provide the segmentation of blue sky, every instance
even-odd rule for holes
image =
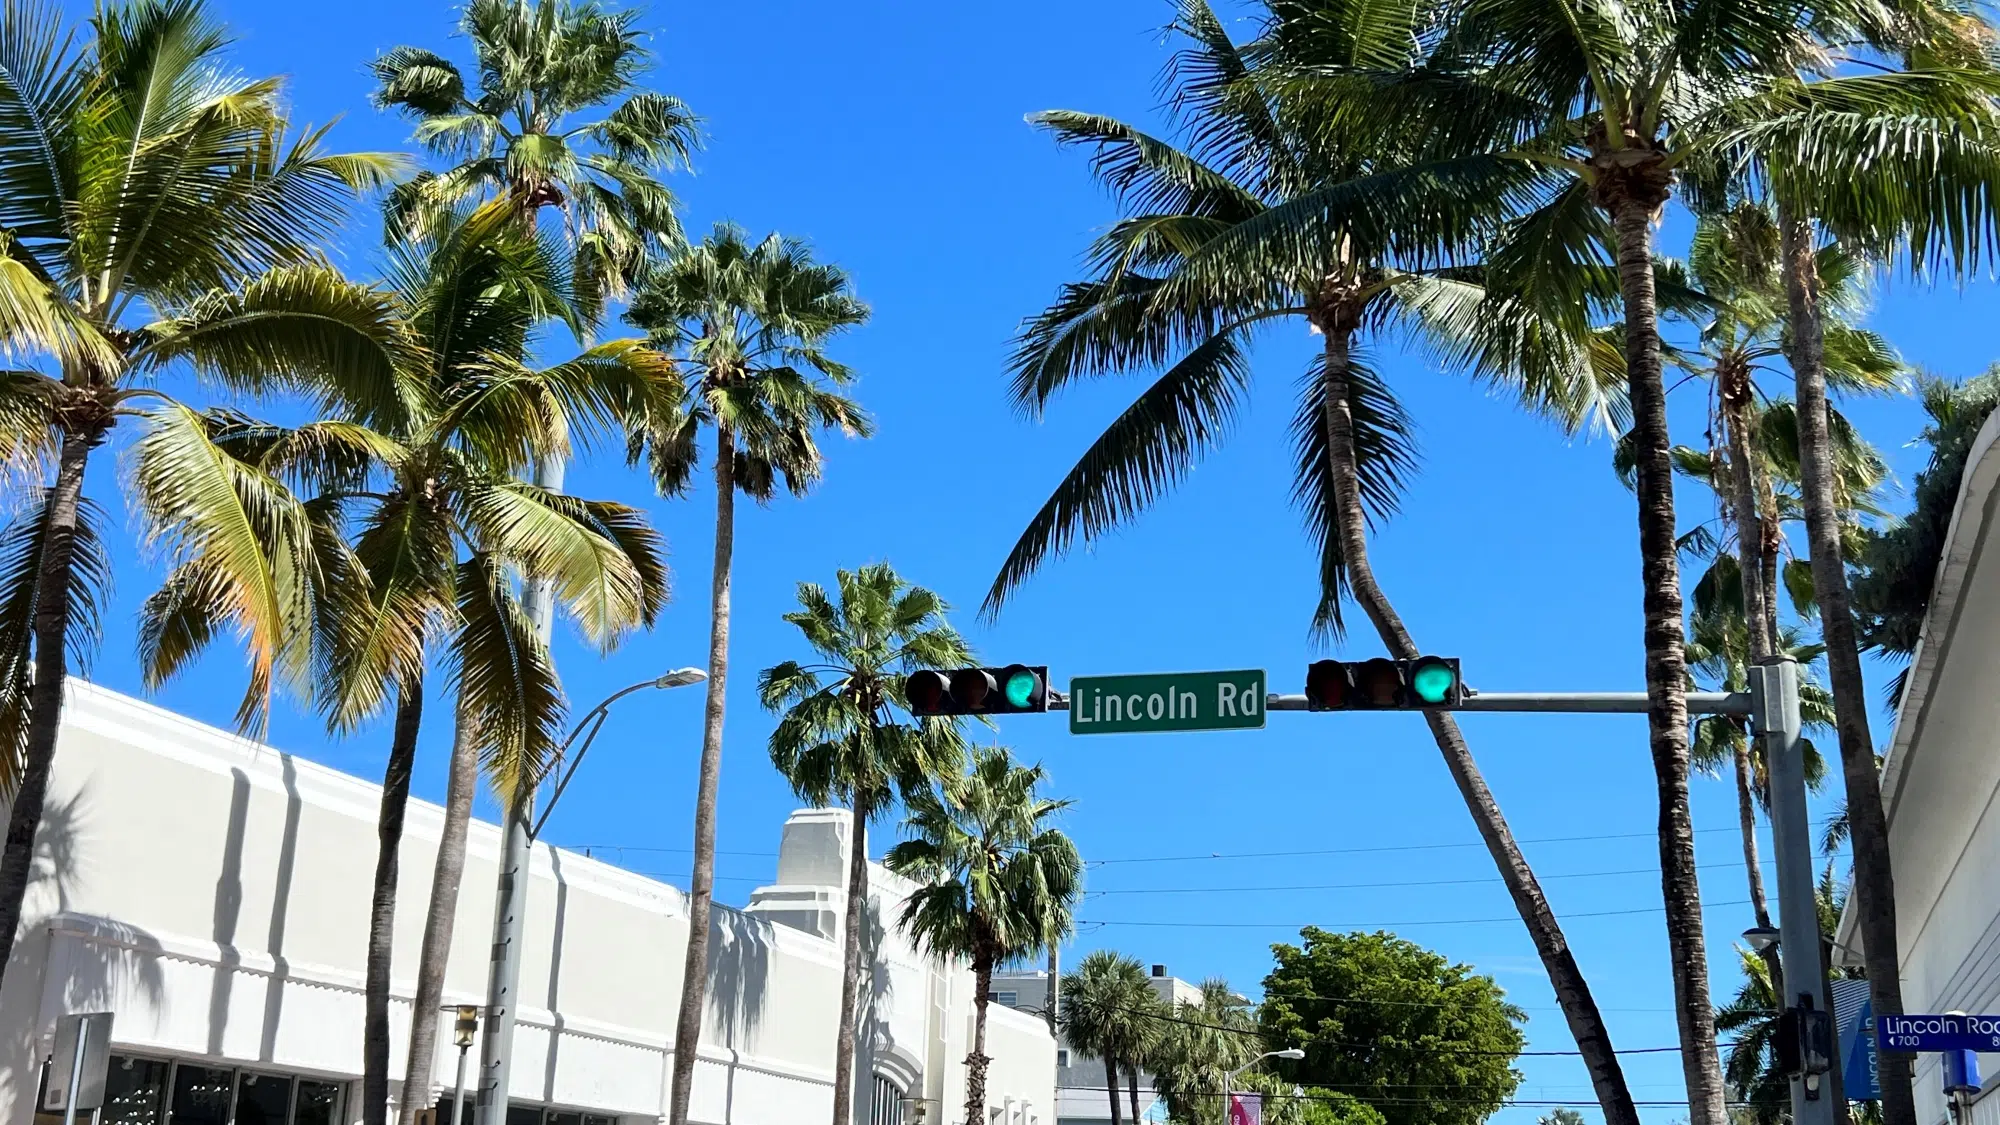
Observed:
[[[1275,690],[1298,690],[1307,661],[1316,565],[1288,499],[1290,389],[1312,346],[1301,325],[1284,325],[1258,343],[1256,397],[1225,448],[1138,525],[1045,571],[990,625],[972,613],[1013,537],[1085,444],[1142,384],[1115,381],[1070,394],[1041,425],[1017,419],[1003,400],[1009,333],[1075,272],[1083,245],[1114,213],[1076,153],[1061,152],[1022,122],[1024,112],[1066,106],[1151,122],[1168,7],[1159,0],[919,5],[744,0],[734,4],[655,4],[656,82],[707,118],[710,148],[675,182],[694,232],[720,219],[805,237],[851,272],[875,319],[838,347],[881,431],[869,443],[833,443],[825,483],[810,499],[739,507],[732,685],[721,793],[719,895],[736,904],[773,872],[778,826],[796,802],[767,762],[754,673],[800,649],[780,617],[800,580],[831,582],[836,569],[882,559],[961,606],[956,619],[990,658],[1049,664],[1056,675],[1264,666]],[[1093,865],[1075,949],[1112,946],[1191,980],[1217,974],[1250,993],[1298,926],[1390,928],[1494,975],[1528,1013],[1531,1050],[1572,1049],[1538,962],[1422,724],[1414,715],[1279,715],[1257,733],[1070,739],[1061,717],[1009,719],[999,734],[1076,802],[1066,824]],[[1376,537],[1376,567],[1422,646],[1463,658],[1468,681],[1491,690],[1640,688],[1642,669],[1635,505],[1610,474],[1605,441],[1567,438],[1478,387],[1384,348],[1373,356],[1419,420],[1423,465],[1399,517]],[[1657,812],[1643,718],[1465,716],[1473,750],[1540,875],[1623,1050],[1675,1043],[1652,830]],[[687,870],[701,692],[646,693],[622,704],[546,835],[680,882]],[[299,120],[342,119],[332,138],[344,148],[404,148],[407,124],[369,109],[367,60],[401,42],[448,49],[454,13],[440,0],[292,4],[222,0],[245,70],[288,74]],[[572,490],[647,506],[672,545],[676,598],[658,628],[605,659],[566,636],[558,651],[569,692],[581,705],[705,653],[713,495],[664,503],[612,457],[574,467]],[[1957,378],[1979,372],[1992,357],[1965,327],[1996,310],[1991,286],[1958,293],[1889,286],[1873,319],[1916,363]],[[1738,982],[1730,941],[1749,922],[1729,785],[1699,780],[1694,802],[1715,989],[1726,996]],[[124,563],[94,679],[137,693],[132,621],[157,579],[120,515]],[[346,771],[379,778],[387,729],[330,742],[310,715],[288,707],[273,720],[275,744]],[[152,697],[165,705],[226,726],[242,687],[241,661],[225,650]],[[1922,454],[1904,447],[1922,423],[1914,402],[1885,399],[1849,409],[1908,482]],[[1590,1101],[1582,1065],[1561,1056],[1524,1058],[1521,1100]],[[1642,1102],[1681,1096],[1676,1054],[1627,1054],[1625,1072]],[[441,797],[446,729],[433,712],[414,789]],[[373,270],[374,222],[360,212],[340,256],[359,275]],[[1676,406],[1677,439],[1699,441],[1699,392]],[[92,490],[114,503],[114,459],[101,457]],[[1376,655],[1372,636],[1352,635],[1341,653]],[[1521,1106],[1499,1116],[1524,1125],[1544,1109]],[[1666,1106],[1644,1111],[1661,1125],[1685,1114]]]

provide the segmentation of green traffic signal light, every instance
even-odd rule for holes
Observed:
[[[1422,702],[1433,704],[1442,703],[1449,699],[1456,684],[1457,674],[1450,665],[1441,661],[1422,662],[1413,672],[1411,678],[1411,688]]]
[[[1009,672],[1003,688],[1004,695],[1010,705],[1016,708],[1027,708],[1034,700],[1040,686],[1038,677],[1029,669],[1017,667]]]

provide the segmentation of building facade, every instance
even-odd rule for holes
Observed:
[[[1055,1102],[1057,1125],[1095,1125],[1112,1119],[1107,1092],[1108,1075],[1103,1059],[1075,1050],[1058,1035]],[[1048,1008],[1049,974],[1044,970],[995,973],[992,984],[994,1001],[1041,1018]],[[1183,1002],[1199,1004],[1203,996],[1200,987],[1170,975],[1164,965],[1152,965],[1148,983],[1170,1012]],[[1155,1092],[1152,1073],[1141,1070],[1137,1080],[1138,1122],[1166,1122],[1166,1108]],[[1131,1078],[1120,1071],[1120,1120],[1131,1120]]]
[[[359,1120],[364,967],[379,787],[82,682],[73,682],[41,837],[37,877],[0,996],[0,1125],[32,1125],[56,1022],[66,1013],[113,1012],[113,1064],[99,1125],[351,1125]],[[585,856],[538,845],[533,851],[509,1125],[647,1125],[664,1117],[688,924],[682,891]],[[754,892],[747,907],[714,911],[708,1006],[690,1112],[703,1125],[798,1125],[830,1118],[849,818],[841,811],[802,810],[784,824],[777,883]],[[920,955],[894,924],[910,884],[877,867],[871,871],[868,1004],[857,1074],[856,1119],[874,1125],[962,1125],[974,979],[966,968]],[[996,1007],[989,1019],[988,1125],[1054,1125],[1055,1045],[1040,1019]],[[392,1012],[392,1078],[404,1075],[410,997],[443,810],[412,800],[401,851]],[[472,824],[445,988],[445,1005],[483,1003],[500,835],[496,825]],[[433,1089],[391,1093],[447,1108],[459,1056],[444,1012]]]
[[[1994,670],[2000,666],[2000,559],[1988,548],[2000,548],[1995,526],[2000,510],[2000,414],[1987,421],[1971,447],[1947,545],[1892,734],[1887,742],[1882,783],[1892,855],[1904,1002],[1908,1013],[2000,1013],[2000,692],[1994,691]],[[1940,1054],[1916,1055],[1916,1094],[1921,1121],[1941,1125],[1950,1118]],[[1854,909],[1840,921],[1837,956],[1858,965],[1862,943]],[[1990,1082],[1970,1107],[1976,1125],[2000,1125],[2000,1100]],[[1985,1075],[2000,1071],[2000,1055],[1980,1058]]]

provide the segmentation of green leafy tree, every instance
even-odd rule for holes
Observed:
[[[940,779],[958,775],[964,768],[964,747],[955,720],[907,719],[906,674],[915,669],[963,666],[972,659],[962,639],[946,620],[947,605],[931,591],[909,585],[884,563],[837,573],[836,598],[814,583],[800,583],[797,594],[801,608],[785,615],[815,655],[810,662],[785,661],[764,671],[758,683],[765,708],[783,713],[768,743],[773,763],[800,797],[819,807],[841,804],[852,812],[843,948],[843,974],[834,1081],[833,1124],[844,1125],[850,1120],[868,882],[867,825],[889,810],[899,795],[928,790]]]
[[[1425,158],[1416,135],[1430,126],[1423,113],[1382,122],[1362,136],[1343,135],[1344,107],[1291,97],[1289,74],[1346,75],[1414,66],[1437,13],[1423,3],[1270,2],[1262,36],[1239,46],[1203,0],[1184,0],[1173,28],[1187,41],[1165,76],[1173,134],[1165,137],[1099,114],[1057,110],[1033,118],[1062,143],[1091,149],[1094,173],[1119,199],[1125,214],[1089,250],[1093,273],[1028,322],[1015,344],[1012,395],[1018,408],[1038,418],[1067,387],[1083,379],[1164,369],[1088,448],[1019,537],[987,595],[989,614],[1051,557],[1107,534],[1148,508],[1225,438],[1252,389],[1249,348],[1258,331],[1280,320],[1302,321],[1322,345],[1296,387],[1294,493],[1322,558],[1316,628],[1337,633],[1345,600],[1358,604],[1392,656],[1413,657],[1421,652],[1375,574],[1368,555],[1369,524],[1389,517],[1413,463],[1408,420],[1390,385],[1367,364],[1362,349],[1379,339],[1403,340],[1444,365],[1493,384],[1567,427],[1623,427],[1618,350],[1591,319],[1615,291],[1598,247],[1609,237],[1584,191],[1543,192],[1548,176],[1527,163]],[[1452,716],[1429,712],[1425,720],[1536,945],[1598,1088],[1617,1125],[1638,1125],[1636,1112],[1606,1028],[1562,931]],[[1580,226],[1586,237],[1556,239]],[[1508,221],[1523,200],[1529,213]]]
[[[719,223],[701,244],[685,248],[647,272],[626,317],[648,331],[655,346],[678,358],[688,376],[680,400],[658,410],[632,435],[631,454],[648,459],[656,487],[665,496],[685,495],[700,464],[699,435],[713,434],[712,470],[716,499],[707,690],[689,895],[690,925],[675,1042],[688,1048],[675,1052],[668,1125],[685,1125],[707,987],[709,924],[713,893],[715,815],[728,670],[735,499],[739,491],[762,503],[774,496],[781,482],[795,496],[807,493],[823,472],[817,432],[830,428],[851,437],[868,437],[873,426],[858,405],[842,393],[854,374],[824,350],[833,339],[866,321],[868,311],[839,267],[814,261],[806,243],[773,235],[753,245],[740,228]]]
[[[22,366],[0,373],[0,450],[12,463],[53,469],[4,535],[0,620],[0,775],[12,797],[0,868],[0,968],[17,933],[56,746],[67,671],[95,639],[98,589],[108,571],[83,489],[91,454],[131,417],[148,428],[176,426],[181,410],[160,386],[162,375],[188,369],[238,394],[393,386],[412,352],[381,293],[345,281],[319,254],[356,191],[385,182],[398,163],[384,155],[331,153],[324,129],[295,130],[285,111],[279,79],[241,75],[227,64],[228,32],[199,0],[126,0],[98,5],[83,38],[64,30],[56,9],[25,0],[8,0],[0,10],[0,349]],[[283,591],[263,581],[271,562],[241,535],[208,560],[212,582],[230,589],[252,664],[252,691],[240,716],[247,730],[259,731],[276,681],[309,675],[309,660],[282,636],[280,598],[307,596],[317,581],[303,560]],[[211,470],[168,494],[169,509],[140,514],[171,539],[185,513],[237,504],[223,475]]]
[[[1306,1050],[1304,1061],[1280,1064],[1277,1073],[1294,1081],[1351,1093],[1379,1108],[1390,1125],[1477,1125],[1509,1100],[1522,1078],[1512,1065],[1525,1040],[1517,1024],[1526,1018],[1491,979],[1387,932],[1339,934],[1308,926],[1301,934],[1303,945],[1274,945],[1275,968],[1266,978],[1258,1019],[1266,1043]]]
[[[1109,950],[1098,950],[1086,955],[1064,979],[1061,993],[1059,1022],[1064,1040],[1075,1050],[1103,1059],[1112,1125],[1120,1123],[1120,1067],[1125,1068],[1130,1086],[1132,1121],[1139,1122],[1137,1086],[1139,1068],[1151,1058],[1164,1036],[1166,1009],[1138,960]]]
[[[425,172],[398,189],[390,202],[392,225],[420,232],[469,198],[497,198],[532,226],[547,207],[559,214],[580,305],[592,323],[602,314],[605,297],[622,293],[650,259],[681,244],[677,199],[660,176],[687,161],[700,143],[698,120],[678,98],[639,87],[652,59],[639,29],[643,8],[608,11],[596,3],[564,0],[473,0],[464,7],[458,30],[473,47],[478,86],[469,85],[456,63],[428,49],[401,45],[374,62],[376,103],[415,118],[417,140],[437,156],[455,162],[440,172]]]
[[[394,311],[421,348],[413,409],[392,414],[384,403],[345,397],[328,402],[328,418],[294,428],[272,426],[230,411],[186,412],[142,441],[137,462],[142,491],[169,495],[203,472],[225,472],[242,500],[238,507],[182,515],[182,541],[197,545],[145,607],[140,655],[150,682],[162,682],[218,636],[230,613],[229,591],[213,582],[211,561],[240,526],[307,527],[336,541],[351,531],[353,547],[317,547],[335,581],[285,623],[286,633],[320,652],[314,695],[335,731],[347,731],[394,702],[395,717],[380,814],[365,985],[363,1115],[371,1125],[381,1120],[387,1107],[391,951],[402,826],[426,692],[426,653],[438,648],[448,654],[455,729],[443,827],[417,972],[407,1088],[427,1089],[472,803],[482,762],[497,794],[531,791],[546,771],[559,740],[565,702],[544,640],[527,620],[509,575],[547,583],[587,639],[606,652],[629,630],[652,622],[667,598],[664,546],[639,511],[620,504],[571,498],[516,479],[529,459],[567,448],[573,431],[600,430],[679,390],[671,364],[636,340],[611,341],[544,371],[511,362],[538,321],[553,313],[580,327],[561,262],[514,224],[503,207],[488,205],[393,250],[389,271]],[[264,554],[281,562],[298,554],[281,535]]]
[[[1564,1107],[1558,1107],[1538,1118],[1538,1125],[1586,1125],[1586,1120],[1582,1114],[1575,1109]]]
[[[986,1120],[986,1032],[992,973],[1002,962],[1043,953],[1051,934],[1067,931],[1081,892],[1082,862],[1072,841],[1051,822],[1070,802],[1040,796],[1047,775],[1040,766],[1017,766],[1003,747],[975,750],[969,772],[946,779],[937,790],[919,790],[906,795],[908,838],[891,848],[884,859],[888,869],[924,884],[906,899],[899,924],[921,947],[934,955],[968,960],[975,975],[975,1019],[967,1066],[966,1121]]]

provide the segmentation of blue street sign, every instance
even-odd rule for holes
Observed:
[[[1917,1015],[1880,1015],[1876,1019],[1877,1038],[1881,1049],[1908,1052],[1936,1052],[1958,1050],[1985,1052],[2000,1052],[2000,1015]]]
[[[1862,980],[1836,980],[1832,982],[1843,1066],[1843,1084],[1845,1096],[1850,1100],[1861,1101],[1873,1100],[1879,1097],[1876,1054],[1870,1028],[1872,1021],[1872,1004],[1868,996],[1867,982]]]

